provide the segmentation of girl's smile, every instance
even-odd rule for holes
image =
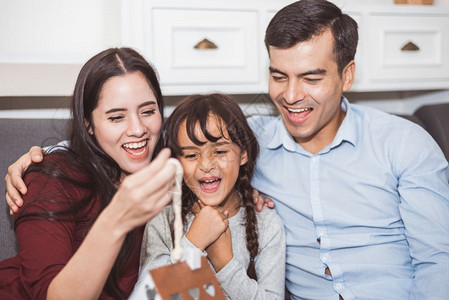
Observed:
[[[181,125],[178,132],[178,142],[182,150],[182,154],[179,158],[184,170],[184,180],[188,187],[196,196],[199,200],[201,204],[209,206],[221,206],[230,211],[235,211],[235,208],[240,206],[241,200],[240,196],[235,189],[235,184],[238,178],[240,166],[247,162],[247,154],[241,151],[240,147],[231,141],[225,126],[221,120],[216,118],[214,115],[210,115],[207,120],[207,133],[216,138],[214,142],[207,139],[198,124],[195,128],[195,137],[202,143],[199,145],[195,144],[189,137],[186,130],[186,122],[184,121]]]
[[[202,192],[208,193],[212,193],[216,192],[219,188],[221,183],[221,178],[217,176],[212,176],[214,177],[210,177],[200,178],[198,181],[201,188]]]

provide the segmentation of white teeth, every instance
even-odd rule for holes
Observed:
[[[210,183],[220,180],[218,179],[213,179],[211,180],[199,180],[206,183]]]
[[[311,110],[310,108],[306,108],[294,109],[288,108],[288,111],[294,113],[299,113]]]
[[[137,143],[132,143],[124,144],[123,146],[124,148],[135,149],[143,147],[147,144],[147,140],[144,140],[144,141]]]
[[[133,155],[137,156],[142,154],[146,151],[145,147],[143,150],[142,148],[142,151],[137,153],[133,153]]]

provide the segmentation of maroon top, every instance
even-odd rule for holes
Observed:
[[[17,225],[16,234],[20,250],[18,255],[0,262],[0,299],[46,299],[48,287],[52,280],[67,263],[81,244],[88,229],[89,221],[93,219],[99,209],[99,202],[97,197],[92,206],[84,207],[64,220],[51,221],[46,218],[28,217]],[[22,213],[49,211],[60,211],[66,209],[80,201],[88,192],[66,182],[44,174],[33,172],[25,176],[25,182],[28,188],[28,192],[24,197],[24,202],[27,207],[21,208],[18,214],[14,215],[16,219]],[[137,241],[132,253],[119,278],[119,286],[129,296],[137,280],[141,242],[144,226],[138,229]],[[65,173],[78,179],[80,175],[75,172],[73,168],[63,167]],[[57,160],[51,153],[45,157],[45,163],[51,163]],[[113,299],[103,291],[100,299]]]

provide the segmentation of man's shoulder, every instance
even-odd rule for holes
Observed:
[[[278,127],[282,125],[282,121],[280,116],[258,115],[256,116],[252,116],[247,119],[250,126],[257,138],[259,139],[265,136],[272,136],[276,131]]]
[[[354,110],[356,120],[354,124],[362,141],[371,147],[376,147],[382,151],[390,153],[395,157],[398,155],[402,157],[421,157],[424,152],[432,152],[436,151],[438,147],[435,141],[425,129],[420,125],[402,117],[367,107],[360,106],[356,106]],[[407,149],[406,154],[402,155],[400,149]]]
[[[385,133],[391,135],[394,131],[398,131],[402,134],[404,130],[419,131],[424,131],[424,129],[419,125],[405,118],[386,112],[373,108],[361,105],[352,105],[351,107],[356,117],[356,123],[362,122],[365,124],[355,124],[359,127],[366,125],[366,127],[371,129],[375,132],[372,133]]]

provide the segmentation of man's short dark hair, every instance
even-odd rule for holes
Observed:
[[[265,44],[269,52],[269,46],[285,49],[292,47],[301,42],[305,42],[322,33],[329,28],[333,34],[334,40],[334,47],[333,51],[337,62],[339,74],[341,75],[344,67],[354,58],[356,51],[358,40],[358,34],[357,23],[350,16],[342,13],[341,9],[334,4],[325,0],[300,0],[289,5],[280,10],[273,18],[270,22],[267,28],[265,38]]]

